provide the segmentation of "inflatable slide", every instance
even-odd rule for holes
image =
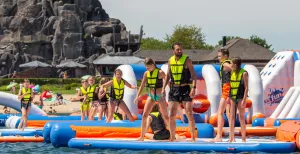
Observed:
[[[264,98],[264,105],[267,117],[276,118],[300,118],[300,116],[295,113],[300,112],[300,108],[295,108],[299,103],[300,99],[298,99],[299,93],[300,93],[299,88],[300,67],[299,63],[300,57],[300,52],[288,51],[283,51],[277,53],[264,68],[261,72],[261,77],[263,82]]]

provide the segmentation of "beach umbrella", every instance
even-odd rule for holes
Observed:
[[[20,68],[34,68],[36,73],[37,76],[38,74],[37,68],[42,68],[53,67],[51,65],[38,61],[33,61],[19,65]]]
[[[51,67],[51,65],[38,61],[33,61],[19,65],[19,67],[24,68],[38,68]]]
[[[14,82],[10,83],[6,88],[7,89],[9,89],[13,87],[18,85],[18,83]]]
[[[63,63],[56,66],[58,68],[86,68],[86,65],[81,64],[73,61],[70,61]]]
[[[86,76],[82,76],[81,79],[86,80],[88,80],[89,77],[91,77],[91,75],[84,75]]]

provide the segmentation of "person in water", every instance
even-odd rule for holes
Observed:
[[[141,135],[139,139],[137,139],[143,142],[146,131],[147,131],[146,126],[147,119],[149,114],[156,102],[158,102],[160,108],[163,116],[163,118],[167,123],[168,125],[169,121],[169,118],[167,110],[167,105],[165,99],[165,98],[161,93],[161,92],[163,85],[163,78],[165,77],[165,73],[157,67],[154,61],[150,58],[146,58],[144,62],[145,66],[147,70],[144,74],[143,77],[142,82],[135,100],[135,105],[138,101],[138,99],[147,82],[147,86],[150,90],[148,97],[144,106],[141,129]]]
[[[248,75],[247,71],[240,67],[242,62],[240,57],[233,57],[231,65],[232,69],[230,79],[230,94],[229,96],[231,104],[230,109],[230,120],[229,124],[230,128],[229,138],[229,142],[235,142],[235,131],[234,133],[235,124],[236,108],[238,109],[239,113],[239,118],[241,130],[242,140],[244,142],[246,142],[246,134],[245,113],[245,109],[248,91]]]
[[[148,116],[146,120],[146,130],[149,130],[149,126],[151,128],[152,132],[153,133],[145,133],[144,136],[151,140],[169,140],[170,138],[170,132],[168,129],[168,127],[166,127],[168,122],[165,121],[162,117],[161,111],[159,107],[159,105],[155,104],[153,107],[151,112]],[[180,136],[177,134],[175,134],[176,141],[177,140],[182,140],[186,138],[185,136]]]
[[[21,109],[22,117],[20,122],[18,128],[19,129],[23,131],[24,131],[24,129],[27,125],[28,116],[30,112],[31,106],[32,101],[34,97],[34,91],[30,88],[29,87],[29,83],[30,83],[28,79],[24,79],[23,87],[20,90],[18,96],[18,98],[21,102]]]
[[[182,103],[185,109],[187,118],[188,118],[189,126],[191,134],[191,140],[196,142],[195,133],[195,123],[192,111],[193,111],[192,96],[193,98],[195,94],[196,84],[196,76],[193,65],[191,59],[187,55],[183,54],[182,45],[181,43],[175,43],[172,45],[173,53],[174,54],[169,60],[168,65],[168,69],[164,84],[162,90],[162,94],[165,94],[165,89],[171,78],[169,96],[170,120],[170,128],[171,136],[170,141],[175,141],[176,120],[176,116],[180,103]]]
[[[111,87],[110,96],[110,100],[108,110],[108,115],[107,122],[111,122],[113,119],[114,111],[116,106],[117,106],[116,113],[118,109],[120,107],[125,113],[131,122],[135,121],[130,111],[124,101],[123,102],[124,90],[125,86],[126,86],[132,89],[136,89],[137,87],[130,84],[125,80],[122,77],[122,72],[120,69],[116,69],[114,72],[114,76],[112,80],[109,81],[102,85],[101,86],[102,88]]]
[[[109,79],[104,77],[102,79],[101,77],[100,84],[100,89],[99,93],[100,105],[98,107],[98,120],[101,120],[104,115],[105,115],[107,119],[108,115],[108,109],[109,95],[107,88],[101,87],[101,85],[109,81]]]
[[[96,83],[95,85],[95,80],[93,76],[92,76],[88,78],[88,81],[89,85],[87,89],[87,97],[88,101],[90,104],[91,105],[89,113],[89,120],[94,120],[94,116],[98,109],[99,104],[100,106],[98,95],[99,97],[99,89],[100,89],[98,85]]]
[[[82,80],[81,82],[82,86],[80,88],[77,92],[77,99],[80,100],[81,117],[81,121],[83,121],[85,117],[89,117],[89,111],[90,105],[89,100],[87,96],[87,92],[88,84],[87,80]]]
[[[229,122],[230,120],[230,102],[229,98],[230,88],[230,73],[232,69],[231,68],[231,62],[229,59],[229,50],[221,48],[218,52],[218,59],[221,64],[220,73],[221,82],[222,86],[222,95],[220,101],[218,110],[217,115],[217,120],[218,118],[217,125],[217,129],[218,129],[216,137],[212,140],[209,142],[218,142],[222,141],[222,135],[224,123],[224,116],[223,116],[226,109],[226,115],[228,119]]]

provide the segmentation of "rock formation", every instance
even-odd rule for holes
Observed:
[[[12,73],[14,70],[19,71],[20,64],[34,60],[38,60],[54,64],[59,64],[62,59],[73,59],[85,63],[91,63],[91,60],[102,54],[124,54],[128,55],[137,50],[140,43],[141,35],[131,35],[126,29],[125,25],[118,19],[110,18],[98,0],[0,0],[0,76]],[[128,51],[128,46],[130,50]]]

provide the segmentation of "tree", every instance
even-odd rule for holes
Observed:
[[[183,46],[184,49],[202,49],[206,47],[205,39],[205,35],[202,32],[202,31],[201,27],[198,27],[194,25],[187,26],[187,25],[182,26],[180,25],[176,25],[174,28],[173,33],[170,35],[167,34],[165,39],[169,44],[173,44],[175,42],[181,42]]]
[[[150,38],[146,38],[142,39],[142,42],[141,49],[160,50],[170,49],[171,47],[171,46],[168,42],[159,40],[152,37],[148,37]]]
[[[241,37],[235,36],[226,36],[226,42],[227,42],[233,39],[238,39]],[[223,39],[219,41],[218,44],[219,45],[223,45]]]
[[[270,48],[273,46],[272,45],[267,43],[266,40],[259,37],[255,35],[251,35],[253,36],[250,36],[249,41],[251,41],[251,42],[261,46],[271,51],[275,50]]]

